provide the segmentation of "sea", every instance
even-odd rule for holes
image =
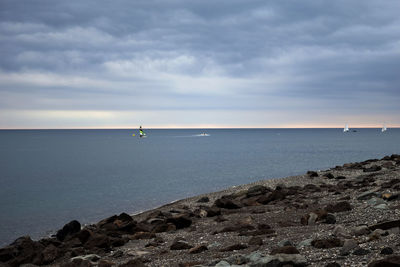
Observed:
[[[35,239],[52,235],[70,220],[77,220],[83,224],[90,224],[112,215],[124,212],[132,214],[160,206],[179,199],[221,190],[232,186],[254,182],[259,180],[284,177],[303,174],[309,170],[323,170],[339,165],[400,153],[400,129],[390,129],[382,133],[380,129],[367,128],[344,133],[342,129],[148,129],[146,138],[138,138],[138,130],[0,130],[0,245],[4,246],[21,236],[28,235]]]

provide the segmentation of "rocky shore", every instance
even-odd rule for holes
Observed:
[[[310,171],[303,175],[279,179],[265,180],[183,200],[133,216],[123,213],[109,217],[93,225],[82,227],[78,221],[68,222],[54,237],[35,241],[26,236],[19,238],[11,244],[0,249],[0,266],[97,266],[101,267],[114,266],[245,266],[253,267],[276,266],[400,266],[400,154],[382,158],[347,164],[322,171]]]

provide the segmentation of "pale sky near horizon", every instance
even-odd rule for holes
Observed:
[[[346,122],[351,127],[380,127],[384,122],[390,127],[400,127],[400,1],[351,0],[325,1],[313,0],[253,1],[223,0],[219,1],[169,0],[155,0],[137,1],[126,0],[104,1],[0,0],[0,129],[23,128],[128,128],[142,125],[147,128],[270,127],[343,127]]]

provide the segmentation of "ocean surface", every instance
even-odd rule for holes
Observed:
[[[126,130],[0,130],[0,245],[6,245],[21,235],[28,235],[36,239],[53,233],[74,218],[82,223],[92,223],[109,216],[123,212],[134,213],[159,206],[175,200],[223,189],[231,186],[248,183],[260,180],[302,174],[309,170],[325,169],[346,163],[381,157],[400,152],[400,129],[390,129],[383,133],[378,129],[359,129],[355,132],[343,133],[342,129],[221,129],[191,130],[146,130],[148,138],[138,138],[138,131]],[[204,131],[210,136],[199,136]]]

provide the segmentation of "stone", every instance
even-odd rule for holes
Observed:
[[[329,224],[335,224],[336,222],[336,218],[333,214],[329,213],[326,215],[326,217],[324,223]]]
[[[381,204],[374,206],[374,208],[384,210],[389,209],[388,205],[385,203],[383,204]]]
[[[299,248],[311,246],[311,244],[313,240],[314,239],[304,239],[306,240],[302,240],[297,246]]]
[[[194,247],[187,242],[183,240],[175,240],[171,246],[170,247],[171,250],[184,250],[193,248]]]
[[[230,267],[231,266],[229,262],[223,260],[223,261],[218,262],[215,266],[216,267]]]
[[[307,224],[310,225],[315,225],[315,223],[318,217],[318,215],[312,212],[312,213],[309,214],[309,216]]]
[[[355,251],[351,254],[360,256],[365,255],[369,255],[367,254],[371,253],[371,251],[363,248],[359,248],[355,250],[353,250]]]
[[[151,239],[156,237],[157,236],[153,233],[145,232],[138,232],[134,234],[135,235],[130,236],[130,239],[134,240],[147,239]]]
[[[377,165],[372,165],[371,167],[367,168],[363,168],[363,172],[374,172],[382,170],[382,167]]]
[[[381,229],[375,229],[369,236],[369,240],[372,241],[372,240],[376,240],[380,239],[381,236],[384,235],[385,231],[384,231]]]
[[[95,254],[89,254],[87,255],[79,256],[71,258],[70,260],[73,262],[73,261],[78,259],[90,261],[94,262],[98,261],[101,257]]]
[[[216,200],[214,204],[218,207],[220,208],[229,209],[237,209],[241,208],[241,204],[238,201],[230,199],[226,197],[222,197],[222,198]]]
[[[115,265],[115,263],[107,260],[102,259],[104,260],[100,260],[97,266],[98,267],[111,267]]]
[[[224,259],[232,265],[242,265],[248,263],[249,260],[248,259],[246,256],[239,254],[238,255],[234,255],[230,256],[227,258]]]
[[[333,179],[334,177],[335,176],[331,173],[328,173],[324,174],[325,177],[329,179]]]
[[[376,189],[374,190],[368,191],[361,194],[356,198],[359,200],[367,200],[373,197],[379,197],[380,194],[378,193]]]
[[[245,244],[237,243],[239,244],[235,244],[224,248],[219,251],[224,252],[235,251],[240,250],[248,248],[249,247]]]
[[[303,267],[307,265],[307,261],[306,261],[305,257],[299,254],[277,254],[275,255],[269,255],[265,257],[263,257],[253,263],[252,263],[248,266],[253,267],[259,267],[264,266],[273,267],[286,266],[299,267]]]
[[[279,242],[278,242],[277,246],[278,244],[278,247],[290,246],[294,246],[293,242],[289,240],[285,239],[286,240],[283,240]]]
[[[119,265],[119,267],[146,267],[146,266],[140,258],[136,258],[136,259],[129,260],[129,261],[123,264]]]
[[[340,247],[344,244],[343,243],[340,239],[336,238],[329,238],[327,239],[314,239],[311,243],[312,246],[316,248],[329,248]]]
[[[202,197],[196,202],[201,203],[206,203],[210,201],[209,197],[205,196],[203,197]]]
[[[192,221],[187,214],[179,214],[167,219],[167,223],[171,223],[175,225],[176,227],[176,229],[181,229],[186,228],[192,225]]]
[[[208,250],[207,246],[203,245],[199,245],[194,247],[189,249],[189,253],[192,254],[197,254],[205,251]]]
[[[356,236],[359,236],[369,234],[371,231],[368,226],[364,225],[360,226],[359,226],[352,229],[352,234]]]
[[[394,220],[392,221],[391,221],[380,223],[374,225],[369,227],[372,230],[380,229],[384,230],[388,230],[388,229],[396,227],[400,227],[400,220]]]
[[[347,230],[341,225],[337,225],[334,229],[333,231],[333,235],[337,237],[348,238],[350,238],[350,236]]]
[[[292,246],[282,246],[284,247],[280,247],[273,249],[272,250],[270,253],[271,255],[282,254],[297,254],[301,253],[294,247]]]
[[[390,255],[394,253],[393,249],[389,247],[386,247],[382,249],[380,253],[381,254],[386,255]]]
[[[336,263],[338,262],[333,262],[332,263],[328,263],[328,264],[324,266],[326,267],[341,267],[340,264]]]
[[[388,257],[380,260],[376,260],[372,262],[367,266],[369,267],[389,267],[400,266],[400,256],[390,256]]]
[[[367,202],[367,204],[368,204],[372,206],[381,205],[379,204],[384,204],[386,203],[383,199],[375,197],[370,198]]]
[[[42,252],[44,247],[41,243],[34,241],[28,236],[24,236],[17,239],[12,243],[10,245],[0,249],[0,262],[6,262],[12,266],[18,266],[25,263],[31,263],[39,265],[43,264],[42,256]]]
[[[252,245],[259,246],[263,245],[263,241],[262,238],[255,236],[253,236],[253,238],[252,236],[248,242],[248,245]]]
[[[347,201],[343,201],[335,204],[329,204],[329,205],[325,207],[325,210],[330,213],[334,213],[341,212],[350,211],[352,208],[349,202]]]
[[[63,241],[66,237],[75,233],[78,233],[81,229],[81,224],[76,220],[74,220],[64,225],[62,229],[58,230],[56,234],[56,238],[61,241]]]
[[[248,198],[261,195],[271,191],[270,189],[264,186],[260,185],[250,187],[247,191],[246,196]]]
[[[319,176],[317,172],[313,171],[307,171],[307,174],[310,178],[317,177]]]
[[[43,262],[44,264],[48,264],[52,262],[57,258],[58,258],[59,254],[59,250],[52,244],[50,244],[44,249],[42,253],[43,257]]]
[[[343,246],[340,250],[340,255],[345,256],[345,255],[349,255],[352,250],[358,247],[358,243],[353,239],[346,239],[343,244]]]
[[[89,249],[98,248],[102,248],[106,249],[110,248],[111,244],[111,240],[110,239],[107,235],[101,234],[93,234],[85,244],[84,247]]]
[[[344,176],[338,176],[334,179],[339,180],[343,180],[347,178]]]

